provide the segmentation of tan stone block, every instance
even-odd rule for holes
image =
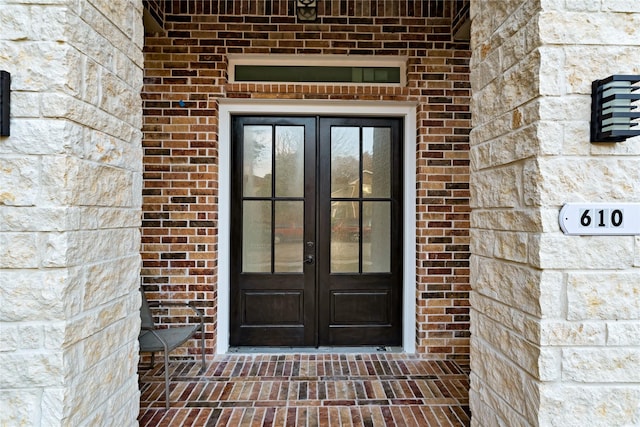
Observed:
[[[601,4],[601,0],[569,0],[566,5],[566,9],[570,11],[585,11],[596,12],[600,10]]]
[[[539,151],[538,142],[538,124],[533,124],[528,126],[520,128],[499,138],[494,139],[490,142],[491,150],[491,166],[497,166],[511,164],[519,160],[523,160],[533,157]],[[515,182],[511,184],[514,188],[519,182]]]
[[[524,312],[539,316],[541,311],[539,304],[540,293],[539,284],[541,272],[528,267],[495,260],[473,257],[470,270],[475,274],[471,277],[473,289],[482,294],[495,299],[507,305],[518,308]]]
[[[590,155],[599,156],[607,155],[614,156],[635,156],[640,155],[640,137],[634,137],[626,140],[626,141],[614,144],[606,143],[592,143],[589,145],[590,151]]]
[[[532,209],[527,210],[523,209],[478,210],[474,209],[471,214],[471,224],[472,228],[476,228],[492,230],[507,230],[529,232],[542,231],[542,218],[540,212]]]
[[[101,229],[124,228],[138,228],[141,224],[141,220],[139,210],[127,208],[91,207],[81,209],[81,224],[83,229]]]
[[[50,387],[42,391],[41,416],[41,421],[42,425],[48,425],[53,426],[60,425],[65,416],[64,406],[65,398],[65,388],[61,387]]]
[[[471,171],[478,171],[490,166],[490,144],[485,143],[477,145],[471,147],[469,156],[470,156]]]
[[[562,355],[561,348],[551,347],[540,347],[540,355],[538,361],[538,370],[539,376],[535,379],[541,382],[552,381],[561,381],[562,363]]]
[[[3,409],[0,413],[0,425],[5,426],[34,426],[40,424],[39,414],[40,412],[40,400],[41,390],[34,388],[17,387],[13,390],[0,390],[0,399]]]
[[[478,255],[486,257],[492,257],[494,249],[495,243],[494,232],[489,230],[472,229],[470,232],[470,249],[472,254]]]
[[[562,122],[561,132],[560,134],[562,143],[561,154],[565,156],[588,156],[596,153],[597,144],[586,143],[590,140],[590,128],[589,119],[585,117],[580,120],[568,121]],[[612,143],[607,145],[611,147]]]
[[[496,232],[494,241],[495,243],[493,252],[497,258],[505,259],[516,262],[526,262],[528,257],[527,252],[528,234],[519,232]]]
[[[521,335],[503,326],[499,323],[486,316],[480,315],[475,318],[476,324],[476,335],[487,342],[505,357],[514,363],[521,369],[535,377],[539,377],[538,367],[539,351],[539,347],[523,338]]]
[[[541,63],[539,51],[535,50],[530,53],[516,66],[504,71],[502,78],[503,82],[501,89],[501,94],[499,101],[503,109],[509,111],[534,99],[540,95],[540,83],[539,79]]]
[[[123,341],[120,347],[115,348],[111,353],[105,354],[98,364],[90,366],[85,365],[81,374],[75,377],[76,381],[69,389],[68,399],[74,403],[72,410],[68,415],[69,425],[84,425],[85,421],[89,425],[106,426],[110,424],[108,411],[111,407],[111,401],[116,394],[121,391],[123,386],[128,386],[131,395],[135,396],[135,382],[131,380],[136,377],[137,357],[132,357],[137,347],[137,339],[129,342]],[[112,369],[115,365],[119,369]],[[95,411],[98,406],[101,410]]]
[[[0,207],[0,231],[18,231],[22,232],[31,231],[55,231],[74,230],[78,228],[79,223],[78,212],[70,208],[60,208],[12,207],[8,206],[4,207]]]
[[[38,202],[40,185],[39,184],[40,177],[38,159],[34,156],[25,157],[23,158],[0,158],[0,206],[4,205],[13,206],[30,206],[34,205]]]
[[[577,272],[568,274],[567,286],[568,312],[566,317],[570,320],[586,320],[591,319],[614,320],[640,320],[640,272],[617,272]]]
[[[131,141],[124,141],[102,132],[93,131],[90,133],[91,137],[90,150],[87,150],[86,154],[89,159],[96,162],[117,167],[128,170],[141,172],[142,162],[142,152],[139,146],[131,144]]]
[[[139,254],[135,253],[125,257],[112,259],[108,261],[92,264],[87,270],[87,281],[84,294],[83,305],[85,309],[89,309],[103,305],[136,291],[139,285],[139,280],[140,258]]]
[[[621,348],[571,348],[563,350],[562,375],[564,381],[601,383],[640,383],[640,348]]]
[[[123,319],[112,319],[112,323],[98,332],[85,338],[82,342],[82,348],[83,352],[82,357],[83,363],[87,366],[93,366],[98,364],[107,355],[111,353],[120,346],[122,342],[133,342],[137,339],[140,328],[140,319],[138,313],[134,313]]]
[[[550,346],[573,346],[596,345],[605,345],[607,335],[606,324],[599,322],[570,322],[555,320],[543,320],[541,324],[542,331],[540,344]]]
[[[70,157],[52,156],[42,160],[43,190],[45,199],[53,203],[68,205],[91,206],[111,206],[130,207],[132,203],[132,176],[130,172],[121,169],[105,166],[101,166]]]
[[[571,385],[559,383],[546,383],[541,385],[539,421],[541,426],[583,427],[587,426],[591,427],[630,426],[636,425],[640,419],[640,390],[636,387],[620,387],[615,385],[601,384],[596,386],[582,385]]]
[[[69,233],[61,232],[49,232],[39,236],[39,247],[41,248],[42,266],[51,268],[68,266],[73,261],[69,259],[69,253],[71,249],[69,246],[70,242]]]
[[[606,326],[607,330],[607,340],[606,344],[610,346],[640,346],[640,322],[624,321],[620,321],[616,322],[607,322]]]
[[[572,12],[568,11],[542,11],[540,15],[539,27],[541,42],[545,44],[608,45],[619,45],[621,40],[624,40],[626,45],[640,45],[640,32],[636,30],[640,27],[640,14]]]
[[[44,348],[52,350],[62,348],[65,342],[66,330],[66,322],[62,321],[49,321],[44,324]]]
[[[637,1],[633,0],[610,0],[602,4],[602,11],[621,12],[633,12],[640,13],[640,5]]]
[[[546,233],[531,238],[529,246],[530,264],[540,268],[558,268],[591,270],[596,269],[623,269],[631,266],[633,257],[633,241],[631,237],[601,236],[568,236],[558,233]]]
[[[540,303],[542,314],[541,318],[551,319],[564,317],[567,309],[566,304],[566,290],[564,276],[562,271],[544,270],[541,275],[541,279],[539,284],[540,288]]]
[[[39,266],[40,258],[38,255],[38,244],[36,235],[27,233],[2,233],[0,236],[0,268],[35,268]]]
[[[41,270],[0,270],[0,283],[4,284],[0,288],[0,301],[4,301],[0,306],[0,317],[10,321],[37,320],[54,320],[64,318],[67,313],[67,301],[71,306],[74,299],[67,300],[67,295],[77,290],[80,280],[71,269],[45,269]]]
[[[540,83],[540,94],[543,95],[557,96],[564,95],[565,91],[565,80],[564,75],[565,71],[565,57],[563,49],[560,47],[544,46],[539,48],[540,60],[540,71],[538,76]]]
[[[580,120],[589,120],[590,116],[591,101],[586,97],[580,96],[568,97],[570,96],[545,96],[538,100],[540,120],[558,121],[557,122]]]
[[[470,184],[471,198],[475,206],[487,208],[498,207],[518,207],[520,198],[519,192],[521,171],[518,165],[497,169],[493,169],[475,173],[474,178]]]
[[[31,64],[28,68],[18,68],[21,72],[12,72],[11,86],[13,91],[37,92],[42,91],[68,91],[65,87],[69,80],[69,70],[66,65],[70,47],[68,44],[51,41],[33,41],[10,42],[0,39],[0,49],[3,53],[3,58],[10,58],[18,67],[22,64]]]
[[[565,85],[567,93],[588,95],[584,102],[590,105],[591,84],[593,80],[602,79],[613,74],[621,74],[620,64],[626,62],[627,58],[637,57],[640,53],[640,46],[626,43],[617,43],[613,45],[564,46],[565,66]],[[640,64],[634,61],[624,65],[624,74],[640,74]],[[591,118],[585,117],[586,121]]]
[[[44,351],[17,352],[4,352],[0,353],[0,363],[3,373],[0,377],[0,389],[27,389],[59,386],[63,384],[63,359],[61,351]]]
[[[524,394],[524,389],[522,381],[523,372],[506,358],[480,340],[472,336],[471,343],[472,353],[476,356],[471,358],[471,369],[481,380],[482,387],[475,390],[484,394],[484,398],[493,402],[488,402],[500,417],[515,423],[510,425],[526,425],[514,418],[514,413],[521,414],[525,411],[525,402],[527,398]]]
[[[525,313],[515,308],[509,307],[497,302],[493,299],[489,298],[478,292],[473,291],[470,296],[470,300],[472,309],[472,320],[471,324],[472,332],[477,334],[486,333],[478,330],[480,322],[476,320],[483,317],[487,317],[506,327],[526,336],[524,333],[524,327]]]
[[[36,92],[13,92],[11,96],[11,114],[14,120],[12,123],[12,131],[11,133],[15,135],[15,126],[22,122],[22,120],[16,120],[19,118],[40,118],[40,94]],[[5,143],[10,143],[10,139],[2,142]],[[4,148],[0,147],[0,151],[4,151]]]
[[[23,322],[13,322],[9,323],[0,323],[0,347],[4,351],[29,350],[38,349],[43,347],[44,339],[43,328],[43,324],[35,324]]]

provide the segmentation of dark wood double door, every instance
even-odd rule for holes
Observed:
[[[230,346],[327,346],[400,345],[402,334],[402,160],[402,120],[393,118],[272,117],[237,116],[233,118],[232,149],[231,294]]]

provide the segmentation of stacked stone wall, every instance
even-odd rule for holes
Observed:
[[[0,69],[11,72],[11,137],[0,137],[0,405],[0,425],[136,425],[139,394],[136,380],[140,257],[141,162],[142,4],[131,0],[53,1],[42,2],[2,0],[0,10]]]
[[[570,1],[541,0],[483,1],[472,1],[472,50],[473,130],[471,136],[471,177],[472,377],[471,403],[474,425],[547,426],[640,425],[640,305],[639,237],[567,236],[560,231],[557,217],[563,204],[570,202],[640,202],[640,138],[616,144],[589,143],[591,81],[615,74],[640,74],[640,3],[628,1]]]
[[[147,34],[145,43],[144,150],[143,280],[150,299],[196,300],[206,311],[206,340],[209,354],[215,351],[217,300],[217,205],[229,202],[218,200],[218,99],[293,99],[317,102],[324,100],[414,102],[418,105],[417,173],[417,253],[415,277],[405,277],[405,281],[417,281],[417,351],[430,357],[468,358],[469,225],[468,154],[469,111],[468,44],[452,42],[450,2],[322,2],[317,23],[299,24],[285,1],[257,2],[229,2],[166,2],[164,34]],[[227,58],[228,54],[315,55],[357,55],[407,58],[407,86],[383,86],[229,83]],[[196,350],[195,343],[181,355],[190,358]],[[270,3],[269,10],[253,7]],[[440,16],[425,17],[436,10]]]

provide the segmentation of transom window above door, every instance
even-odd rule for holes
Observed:
[[[295,55],[229,55],[229,82],[266,82],[309,83],[373,84],[403,86],[406,80],[406,59],[397,57],[385,58],[366,56],[349,56],[331,55],[327,56]]]

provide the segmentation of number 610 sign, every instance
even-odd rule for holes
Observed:
[[[640,235],[640,203],[569,203],[564,205],[560,212],[559,219],[560,227],[565,234],[572,235]]]

